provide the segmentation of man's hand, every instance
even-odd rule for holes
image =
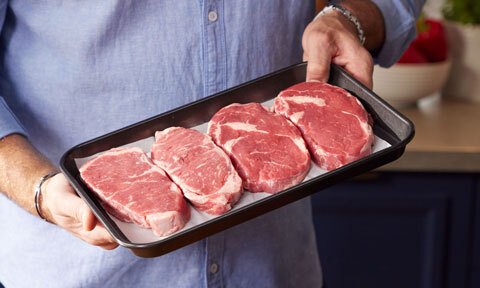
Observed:
[[[40,205],[41,214],[49,221],[65,229],[82,240],[105,249],[113,249],[118,246],[108,232],[96,218],[84,201],[78,197],[63,174],[59,174],[45,181],[42,186]],[[32,214],[37,215],[34,205],[34,189],[41,177],[50,172],[55,171],[55,167],[40,153],[35,149],[25,137],[17,134],[13,134],[0,139],[0,191],[4,193],[10,198]]]
[[[307,70],[307,81],[317,81],[328,82],[330,63],[332,62],[342,67],[366,86],[372,88],[373,59],[367,49],[372,50],[380,48],[384,40],[384,24],[382,16],[376,5],[369,1],[349,0],[338,3],[350,11],[358,18],[365,32],[366,38],[365,49],[358,39],[356,26],[338,11],[331,11],[321,16],[309,24],[305,30],[303,35],[302,44],[304,51],[304,61],[308,61]]]
[[[323,15],[308,25],[304,33],[302,43],[304,51],[304,61],[308,61],[307,70],[307,81],[317,80],[323,82],[328,82],[330,64],[332,62],[343,67],[353,76],[369,88],[372,88],[373,61],[369,52],[363,47],[358,38],[356,28],[353,24],[338,12],[333,11]]]
[[[63,174],[59,174],[46,181],[42,187],[41,211],[43,216],[49,221],[65,229],[77,237],[90,244],[101,247],[108,250],[116,248],[118,245],[103,226],[96,218],[93,213],[82,199],[78,197]]]

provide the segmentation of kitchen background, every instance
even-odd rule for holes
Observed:
[[[454,0],[450,1],[464,14],[450,21],[443,21],[444,0],[428,0],[424,10],[426,17],[440,20],[445,34],[448,50],[446,59],[433,61],[411,57],[387,70],[376,67],[374,77],[374,90],[415,123],[417,135],[408,146],[402,158],[382,168],[316,194],[312,198],[312,202],[319,252],[327,288],[350,287],[480,287],[480,52],[480,0]],[[469,21],[468,15],[476,15],[476,24],[460,24]],[[433,43],[434,52],[440,52],[441,44]]]

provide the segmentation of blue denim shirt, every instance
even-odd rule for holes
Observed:
[[[287,66],[302,61],[301,37],[304,29],[314,16],[314,1],[282,0],[270,1],[256,0],[142,1],[94,0],[72,1],[0,0],[0,23],[3,23],[0,40],[0,138],[13,133],[24,133],[33,144],[56,164],[62,153],[71,146]],[[88,245],[67,232],[28,213],[0,193],[0,281],[7,287],[320,287],[321,272],[315,244],[309,199],[305,199],[158,258],[146,259],[136,257],[127,249],[120,247],[110,252]],[[387,1],[375,0],[385,17],[387,30],[387,41],[375,60],[387,66],[399,58],[402,49],[415,37],[414,18],[420,6],[408,0]]]

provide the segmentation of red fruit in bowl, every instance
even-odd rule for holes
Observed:
[[[427,57],[417,48],[414,45],[410,45],[409,47],[402,56],[398,62],[398,63],[402,63],[406,64],[409,63],[425,63],[429,62]]]
[[[418,23],[418,35],[417,39],[413,41],[411,45],[415,46],[421,52],[428,58],[429,62],[436,62],[445,61],[447,57],[448,48],[444,30],[442,23],[438,21],[430,19],[422,20],[423,16]]]

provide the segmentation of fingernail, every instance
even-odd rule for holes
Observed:
[[[322,81],[315,79],[307,79],[307,82],[322,82]]]

